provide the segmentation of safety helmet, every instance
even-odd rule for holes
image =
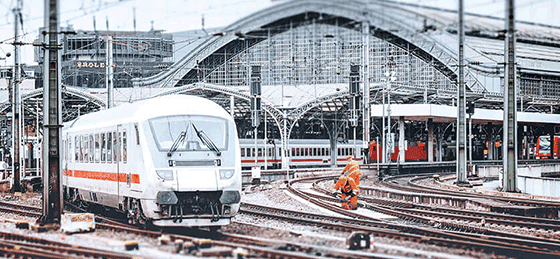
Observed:
[[[346,160],[351,160],[352,158],[351,154],[350,156],[349,154],[346,158]]]

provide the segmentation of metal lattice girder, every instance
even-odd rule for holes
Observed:
[[[419,33],[409,25],[405,24],[385,9],[381,10],[380,8],[387,8],[387,4],[371,3],[366,3],[359,1],[329,1],[303,0],[283,3],[259,12],[243,19],[225,28],[226,36],[212,36],[188,55],[171,67],[168,71],[152,77],[136,81],[134,85],[149,85],[161,87],[173,87],[190,71],[196,67],[197,62],[207,58],[219,49],[231,42],[239,39],[230,32],[238,31],[247,32],[257,31],[268,24],[299,15],[309,13],[319,13],[339,17],[359,22],[368,20],[372,27],[382,31],[392,39],[393,43],[398,44],[409,43],[409,47],[412,53],[433,64],[436,69],[446,75],[451,81],[455,81],[456,75],[455,68],[457,63],[454,57],[454,52],[425,35]],[[487,91],[468,70],[466,76],[467,84],[473,92],[482,93]]]
[[[252,98],[252,96],[240,92],[235,89],[228,87],[205,83],[194,83],[186,86],[173,88],[167,91],[156,96],[190,93],[197,90],[201,90],[204,92],[211,92],[220,93],[224,94],[228,96],[233,96],[237,99],[241,99],[248,103]],[[263,110],[269,114],[275,122],[280,130],[283,122],[283,112],[272,106],[272,104],[266,100],[262,100],[262,106]],[[221,105],[224,107],[229,107],[226,105]],[[249,109],[247,106],[247,112]]]
[[[62,88],[63,116],[62,115],[63,122],[67,122],[76,118],[78,114],[77,109],[85,109],[81,114],[85,114],[94,111],[100,110],[106,107],[105,101],[91,94],[70,87]],[[29,100],[34,99],[42,99],[38,104],[39,108],[42,112],[43,102],[43,89],[41,88],[22,94],[21,99],[24,107],[26,107],[26,111],[28,111],[35,116],[34,108],[38,103]],[[0,114],[11,108],[9,101],[7,101],[0,104]],[[80,104],[80,107],[71,107],[73,103]],[[40,119],[42,117],[41,111],[39,112]],[[36,120],[36,117],[32,119]]]

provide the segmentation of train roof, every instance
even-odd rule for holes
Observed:
[[[145,120],[157,117],[171,115],[179,115],[194,114],[199,115],[221,117],[233,121],[229,113],[217,104],[207,99],[195,96],[186,95],[182,94],[178,95],[170,95],[153,98],[122,105],[109,109],[96,112],[81,116],[75,120],[65,123],[64,128],[66,129],[79,130],[94,127],[101,127]]]

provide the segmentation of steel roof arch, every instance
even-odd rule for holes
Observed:
[[[232,33],[236,31],[250,32],[268,24],[297,15],[308,13],[322,13],[345,18],[360,22],[368,22],[373,28],[369,31],[373,33],[389,33],[391,36],[411,44],[420,52],[415,55],[424,60],[431,58],[435,63],[435,68],[440,71],[452,81],[456,81],[457,64],[456,53],[452,50],[426,35],[420,34],[411,26],[399,21],[398,17],[391,16],[390,12],[376,13],[379,3],[373,3],[351,0],[343,1],[300,0],[302,1],[291,1],[274,6],[250,15],[237,21],[224,29],[225,36],[212,36],[196,47],[193,51],[176,63],[168,70],[152,77],[135,80],[134,85],[142,86],[173,87],[191,70],[195,67],[197,62],[206,58],[222,47],[235,40],[237,36]],[[467,67],[465,77],[467,87],[473,91],[481,93],[487,92],[485,88]],[[383,4],[383,8],[397,8],[390,5]]]

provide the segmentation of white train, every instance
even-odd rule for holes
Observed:
[[[293,168],[316,167],[329,167],[331,163],[330,143],[328,139],[291,139],[288,143],[289,150],[287,159],[289,159],[289,167]],[[258,165],[263,168],[266,160],[267,168],[281,168],[282,160],[281,154],[282,150],[282,143],[278,140],[270,141],[266,145],[266,154],[265,151],[263,139],[257,139],[257,146],[255,150],[255,139],[240,139],[241,157],[242,169],[249,169],[253,166]],[[355,159],[360,162],[363,160],[361,152],[362,140],[357,140],[355,146],[352,139],[347,142],[341,143],[337,143],[337,148],[336,161],[337,166],[345,166],[347,162],[346,158],[349,154],[357,158]]]
[[[208,100],[193,96],[176,95],[156,98],[119,106],[111,109],[85,115],[67,124],[63,129],[63,182],[66,199],[72,201],[83,201],[113,208],[126,213],[131,223],[140,224],[150,222],[157,226],[206,226],[218,228],[231,222],[231,218],[238,212],[240,200],[241,182],[241,167],[239,145],[235,123],[230,115],[218,105]]]

